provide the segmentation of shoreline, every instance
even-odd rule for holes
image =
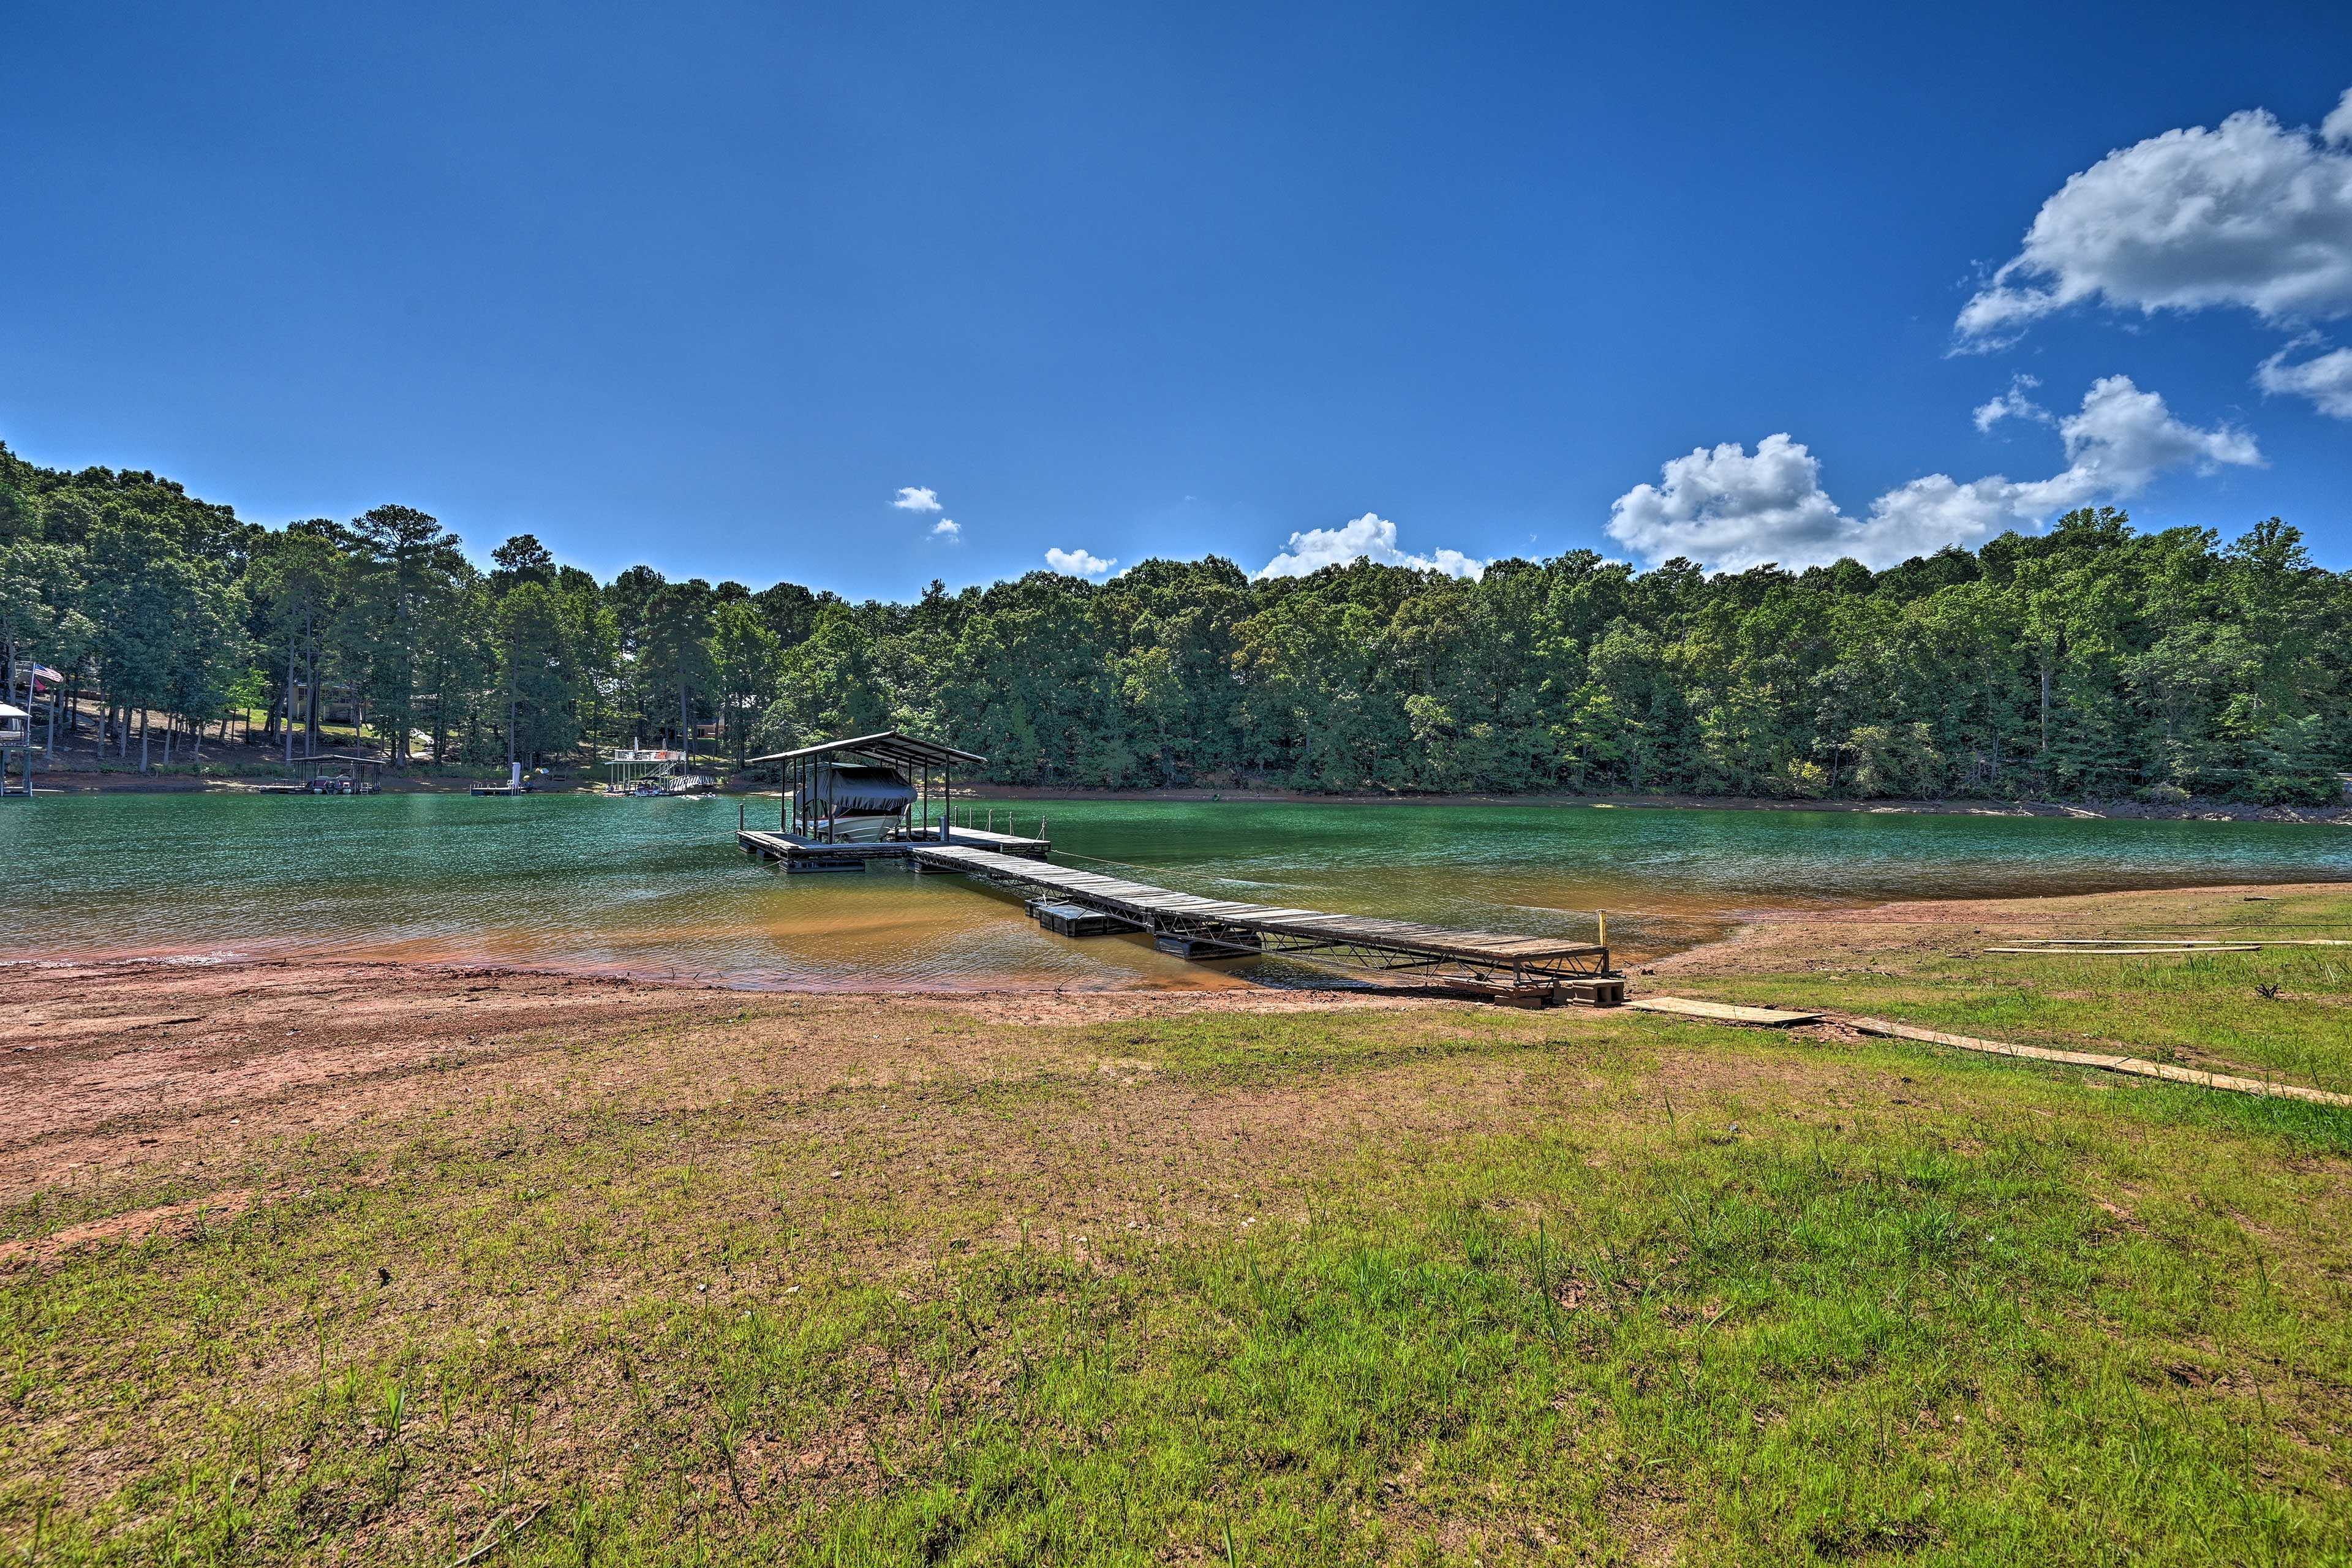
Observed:
[[[1079,1007],[1109,1002],[1119,1015],[1152,1010],[1142,1004],[1174,1003],[1173,1010],[1284,1011],[1297,1007],[1383,1004],[1393,1000],[1462,1002],[1462,995],[1297,963],[1308,974],[1305,983],[1268,983],[1217,968],[1215,983],[1179,984],[1018,983],[1011,976],[992,976],[971,984],[784,984],[770,976],[684,970],[676,967],[523,962],[496,955],[446,952],[405,956],[340,945],[244,951],[214,947],[124,949],[24,953],[0,960],[0,972],[78,974],[174,972],[193,976],[271,970],[407,974],[434,979],[541,980],[589,988],[631,988],[807,1000],[882,1000],[908,1005]],[[2005,917],[2011,921],[2053,906],[2116,899],[2234,897],[2250,903],[2345,888],[2352,882],[2307,881],[2202,884],[2055,893],[1890,899],[1843,904],[1757,904],[1722,911],[1719,932],[1686,946],[1624,958],[1619,970],[1629,976],[1706,972],[1717,958],[1764,933],[1811,928],[1943,926]]]
[[[722,1531],[720,1555],[766,1548],[806,1510],[970,1476],[916,1436],[973,1411],[1007,1411],[1004,1443],[1066,1454],[1074,1428],[1118,1441],[1202,1393],[1205,1361],[1275,1368],[1222,1409],[1275,1413],[1228,1447],[1213,1481],[1236,1494],[1283,1471],[1290,1366],[1410,1362],[1372,1395],[1403,1409],[1439,1379],[1489,1421],[1495,1453],[1559,1426],[1568,1375],[1628,1400],[1569,1416],[1614,1454],[1658,1427],[1642,1370],[1759,1356],[1777,1384],[1729,1383],[1722,1437],[1774,1451],[1780,1413],[1807,1402],[1853,1417],[1822,1451],[1880,1457],[1887,1431],[1942,1466],[1965,1419],[1969,1496],[2081,1459],[2075,1391],[2126,1377],[2168,1392],[2147,1409],[2201,1442],[2224,1421],[2261,1438],[2248,1390],[2263,1387],[2283,1435],[2245,1458],[2284,1500],[2340,1491],[2343,1456],[2300,1438],[2341,1427],[2341,1387],[2322,1375],[2342,1331],[2334,1214],[2352,1193],[2352,1111],[2103,1072],[2103,1056],[2336,1092],[2349,1089],[2340,947],[2182,959],[2151,989],[2137,963],[1990,956],[2013,935],[2298,929],[2352,942],[2352,901],[2337,885],[1903,904],[1755,918],[1641,987],[1735,1006],[1804,1006],[1822,1021],[1783,1031],[1622,1009],[1517,1009],[1367,995],[784,996],[400,963],[149,963],[44,971],[1,1027],[1,1277],[28,1323],[14,1486],[40,1490],[78,1538],[127,1541],[194,1468],[250,1453],[271,1488],[237,1488],[239,1539],[372,1559],[454,1562],[519,1506],[486,1485],[529,1430],[520,1504],[598,1489],[646,1510],[614,1477],[699,1477],[715,1510],[656,1528]],[[1916,1296],[1925,1265],[1963,1282],[1834,1387],[1789,1352]],[[1862,1031],[1880,1017],[2041,1049],[2049,1059],[2010,1059]],[[704,1443],[735,1388],[759,1391],[724,1454]],[[1073,1427],[1066,1391],[1093,1387],[1133,1398]],[[1622,1473],[1705,1496],[1641,1452]],[[1410,1478],[1426,1449],[1399,1447],[1381,1468]],[[818,1405],[766,1402],[776,1387],[825,1392]],[[1666,1511],[1647,1539],[1681,1542],[1685,1516]],[[1528,1299],[1561,1332],[1521,1331]],[[394,1462],[406,1511],[382,1509]]]
[[[982,784],[959,790],[959,798],[973,801],[1212,804],[1262,804],[1445,807],[1476,806],[1959,816],[2119,820],[2246,822],[2352,826],[2352,801],[2335,805],[2268,805],[2200,797],[2174,804],[2127,800],[1853,799],[1798,799],[1670,794],[1463,793],[1443,794],[1323,794],[1268,786],[1217,788],[1185,786],[1132,789]],[[265,778],[69,769],[36,772],[37,795],[241,794]],[[382,794],[457,795],[484,781],[468,776],[387,777]],[[532,792],[549,795],[595,794],[595,785],[583,780]],[[720,787],[719,798],[774,798],[773,789]]]
[[[1275,788],[1206,789],[1189,786],[1139,790],[985,784],[971,789],[973,799],[1092,802],[1159,801],[1192,804],[1316,804],[1341,805],[1446,806],[1475,805],[1652,810],[1700,810],[1884,815],[1943,815],[2115,820],[2257,821],[2352,826],[2352,804],[2326,806],[2264,805],[2200,798],[2176,804],[2121,800],[2080,802],[1949,799],[1809,800],[1716,795],[1612,794],[1601,795],[1465,793],[1439,795],[1330,795]]]

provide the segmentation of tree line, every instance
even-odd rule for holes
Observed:
[[[642,565],[602,584],[524,534],[499,543],[481,570],[437,520],[403,505],[265,529],[148,472],[42,469],[0,448],[0,633],[12,691],[35,663],[58,671],[69,722],[86,713],[115,755],[193,745],[234,710],[285,757],[316,751],[327,722],[369,734],[394,763],[588,762],[604,745],[689,744],[734,760],[840,734],[904,727],[984,753],[997,782],[1069,787],[1271,784],[1323,792],[1675,792],[1758,796],[2336,800],[2352,748],[2352,698],[2344,675],[2352,577],[2314,565],[2296,530],[2272,518],[2231,542],[2196,527],[2140,533],[2114,508],[2071,512],[2042,535],[2011,534],[1874,573],[1858,563],[1710,574],[1682,560],[1643,573],[1591,552],[1495,563],[1475,581],[1360,562],[1300,578],[1255,581],[1227,560],[1149,561],[1101,584],[1047,572],[951,594],[936,583],[915,603],[853,602],[798,585],[672,581]]]

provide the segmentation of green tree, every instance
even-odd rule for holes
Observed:
[[[723,742],[739,767],[744,764],[750,737],[774,692],[782,647],[776,634],[769,628],[757,605],[746,599],[721,604],[712,616],[711,659],[724,731]]]
[[[379,730],[386,735],[394,765],[409,761],[412,735],[422,710],[419,672],[428,641],[445,630],[467,569],[456,534],[443,529],[435,518],[406,506],[386,505],[371,510],[352,524],[358,551],[352,584],[349,643],[364,672],[364,689],[376,706]]]

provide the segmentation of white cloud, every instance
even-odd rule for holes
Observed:
[[[1077,576],[1093,577],[1109,573],[1117,564],[1116,560],[1097,557],[1085,549],[1070,550],[1049,548],[1045,552],[1045,559],[1049,566],[1056,572]]]
[[[1286,552],[1276,556],[1255,575],[1257,579],[1304,576],[1324,567],[1365,559],[1380,563],[1442,573],[1458,578],[1479,579],[1488,563],[1454,549],[1441,548],[1426,556],[1404,552],[1397,546],[1397,524],[1370,512],[1338,528],[1307,530],[1290,534]]]
[[[2201,430],[2172,416],[2159,394],[2140,391],[2127,375],[2101,378],[2086,394],[2080,412],[2058,425],[2070,464],[2069,475],[2080,475],[2086,493],[2125,497],[2137,493],[2163,470],[2185,465],[2208,473],[2221,466],[2261,467],[2263,462],[2252,436],[2221,426]],[[2082,500],[2066,500],[2061,506],[2080,505]]]
[[[2314,340],[2305,337],[2260,363],[2255,379],[2265,394],[2299,395],[2310,399],[2319,411],[2338,418],[2352,419],[2352,349],[2340,348],[2293,363],[2286,363],[2290,354],[2315,344]],[[2347,107],[2337,112],[2347,121],[2344,134],[2352,135],[2352,94],[2347,94]]]
[[[930,531],[930,536],[950,542],[959,542],[961,530],[959,523],[950,519],[942,519],[934,525]]]
[[[2224,426],[2203,430],[2177,419],[2158,395],[2118,374],[2094,384],[2078,412],[2056,423],[2069,467],[2051,479],[2019,482],[1997,475],[1964,483],[1942,474],[1925,476],[1879,496],[1864,518],[1847,515],[1821,486],[1818,459],[1785,433],[1765,437],[1752,456],[1737,443],[1699,449],[1664,464],[1660,485],[1638,484],[1612,505],[1608,534],[1653,563],[1682,555],[1714,570],[1738,571],[1771,561],[1790,567],[1827,563],[1848,554],[1877,569],[1950,544],[1973,545],[2011,526],[2042,523],[2056,513],[2099,500],[2129,500],[2165,470],[2258,465],[2263,460],[2252,437]],[[1980,429],[2014,412],[2005,407],[1988,420],[1979,409]],[[1995,405],[2020,395],[2014,384]]]
[[[2336,108],[2323,120],[2319,132],[2321,142],[2332,146],[2352,146],[2352,89],[2347,89]]]
[[[1781,433],[1764,437],[1752,457],[1736,442],[1703,448],[1664,464],[1662,486],[1638,485],[1613,502],[1607,533],[1654,563],[1683,555],[1719,570],[1738,570],[1772,560],[1790,564],[1832,561],[1853,551],[1846,541],[1858,525],[1842,513],[1820,485],[1818,461],[1804,445]]]
[[[2054,423],[2053,416],[2028,395],[2040,384],[2036,377],[2021,374],[2012,377],[2010,388],[1973,410],[1973,421],[1979,433],[1988,433],[2002,419],[2014,417],[2048,425]]]
[[[903,487],[898,489],[896,499],[890,503],[896,509],[922,512],[940,511],[942,508],[935,490],[929,488]]]
[[[1963,343],[1985,348],[2010,340],[2034,320],[2091,299],[2144,312],[2241,305],[2274,322],[2352,313],[2352,89],[2315,132],[2284,127],[2265,110],[2232,113],[2217,127],[2174,130],[2113,153],[2068,181],[2037,213],[2021,248],[1964,307],[1957,322]]]

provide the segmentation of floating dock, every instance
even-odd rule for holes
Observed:
[[[969,841],[971,830],[957,828],[950,843],[908,843],[902,849],[919,869],[962,871],[1003,885],[1042,890],[1057,905],[1073,905],[1113,917],[1129,930],[1150,933],[1160,949],[1195,959],[1276,954],[1384,973],[1422,973],[1433,984],[1524,1007],[1570,1002],[1615,1006],[1624,1001],[1625,981],[1612,973],[1607,946],[1557,939],[1465,931],[1409,922],[1216,900],[1046,863],[1042,855],[1011,854]]]

